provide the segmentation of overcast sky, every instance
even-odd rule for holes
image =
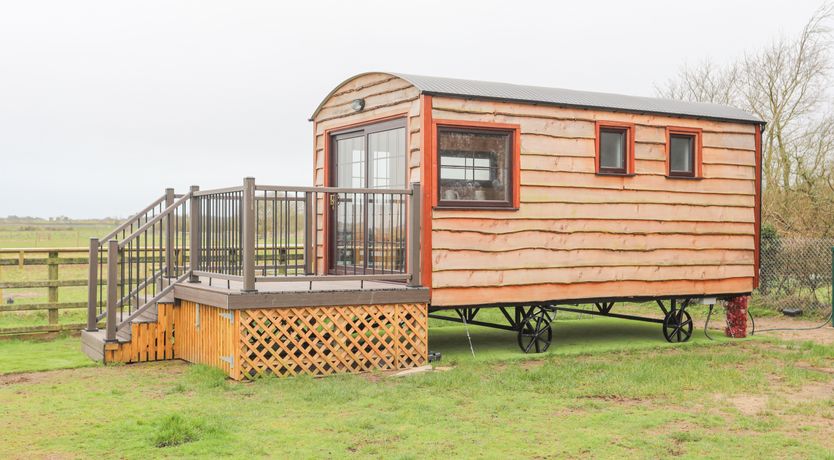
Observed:
[[[415,2],[227,1],[62,1],[0,0],[0,215],[95,217],[130,215],[161,194],[166,185],[183,192],[191,183],[206,188],[237,185],[249,174],[263,184],[310,185],[312,180],[312,128],[307,119],[321,99],[344,78],[366,71],[379,70],[652,96],[656,85],[673,76],[684,62],[696,63],[707,57],[721,63],[768,42],[776,35],[796,33],[821,2],[815,1],[770,2],[766,1],[630,2],[419,1]]]

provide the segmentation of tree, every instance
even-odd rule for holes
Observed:
[[[772,222],[781,232],[826,235],[834,233],[834,138],[834,115],[828,111],[832,102],[826,91],[830,84],[832,35],[829,24],[834,14],[834,4],[824,4],[812,16],[796,37],[779,37],[763,48],[746,54],[732,63],[722,66],[706,61],[694,67],[683,66],[677,77],[656,88],[659,95],[676,99],[734,105],[752,112],[767,122],[763,135],[763,179],[766,190],[763,211],[766,221]]]

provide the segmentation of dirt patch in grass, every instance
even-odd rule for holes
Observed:
[[[834,344],[834,328],[830,324],[820,327],[821,320],[815,321],[782,317],[766,317],[755,319],[756,331],[756,335],[775,337],[786,340],[801,341],[809,341],[827,345]],[[766,329],[797,329],[797,328],[806,330],[793,330],[763,331]]]
[[[15,373],[0,375],[0,385],[58,383],[70,378],[79,379],[98,379],[102,372],[108,373],[115,377],[126,375],[134,371],[160,373],[164,375],[176,376],[185,372],[189,364],[183,361],[176,360],[153,363],[143,363],[132,365],[123,365],[67,369],[35,372]]]

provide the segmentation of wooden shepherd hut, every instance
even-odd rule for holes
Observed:
[[[263,186],[248,178],[242,186],[177,195],[171,191],[115,233],[91,244],[91,278],[101,281],[91,288],[90,323],[84,344],[91,356],[112,360],[137,361],[178,357],[218,365],[237,378],[274,374],[354,372],[373,368],[394,369],[422,365],[428,359],[427,317],[513,330],[523,351],[545,351],[553,339],[550,323],[560,310],[660,323],[667,341],[687,341],[693,332],[688,305],[748,294],[758,285],[762,120],[742,110],[721,105],[467,80],[375,72],[356,75],[334,88],[312,113],[314,187]],[[147,250],[137,247],[154,231],[160,232],[159,261],[151,278],[124,281],[123,269],[147,263]],[[617,302],[655,302],[664,314],[662,320],[612,312]],[[168,325],[146,333],[138,349],[130,332],[139,324],[156,324],[163,310]],[[485,307],[499,308],[507,323],[482,322],[477,314]],[[208,339],[199,327],[213,318],[224,318]],[[103,319],[109,322],[104,331],[95,325]]]

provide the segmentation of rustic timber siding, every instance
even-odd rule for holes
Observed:
[[[409,170],[406,177],[409,182],[420,182],[421,143],[419,91],[406,81],[388,74],[376,73],[361,76],[346,83],[336,90],[324,103],[314,119],[315,150],[314,155],[314,182],[316,186],[333,185],[326,183],[325,157],[330,148],[326,146],[328,130],[337,130],[345,126],[355,125],[395,116],[402,115],[407,118],[406,130],[407,134],[406,159]],[[319,219],[317,261],[320,273],[325,270],[323,244],[325,236],[322,230],[324,204],[320,199],[318,205]],[[365,109],[357,113],[351,109],[351,102],[356,99],[365,99]]]
[[[386,73],[363,74],[343,84],[328,97],[315,115],[315,185],[325,185],[327,131],[401,114],[407,114],[409,181],[422,181],[424,122],[433,120],[491,122],[521,126],[520,206],[517,211],[431,209],[431,219],[424,215],[424,225],[431,228],[430,272],[431,304],[443,306],[615,297],[737,293],[752,291],[754,282],[756,173],[755,124],[691,118],[540,105],[436,95],[429,97],[401,78]],[[634,123],[635,144],[634,175],[629,177],[595,175],[595,123],[599,121]],[[702,154],[701,179],[666,178],[666,128],[701,128]],[[351,100],[365,98],[365,110],[356,114],[350,107]],[[433,108],[430,118],[420,111],[423,100]],[[324,270],[323,247],[318,246],[318,269]],[[325,237],[320,226],[318,242],[323,242]]]
[[[432,304],[453,305],[604,297],[751,292],[754,272],[755,126],[746,124],[718,122],[654,115],[644,115],[461,99],[434,96],[432,118],[516,124],[521,126],[521,203],[518,211],[434,210],[432,220]],[[632,178],[595,175],[594,123],[599,120],[635,123],[635,174]],[[703,180],[666,178],[666,126],[701,128],[703,132]]]

